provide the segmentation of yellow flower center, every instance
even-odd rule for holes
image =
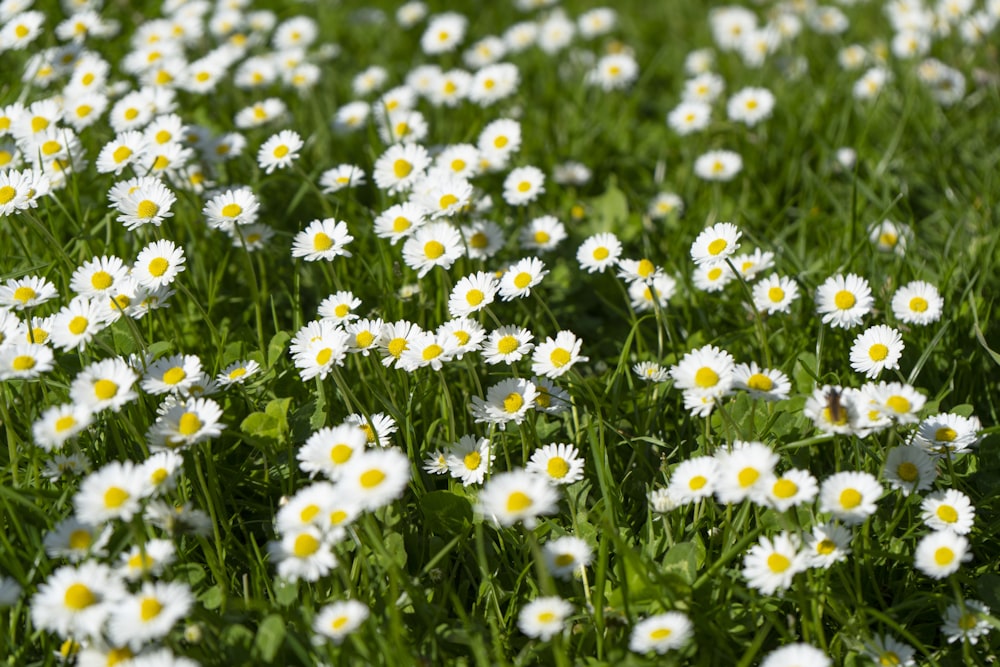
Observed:
[[[520,410],[524,403],[523,397],[518,392],[512,392],[505,397],[503,401],[504,410],[508,413],[515,413]]]
[[[485,233],[478,231],[472,235],[472,236],[469,240],[469,245],[476,249],[482,249],[487,247],[489,243],[489,239]]]
[[[533,237],[536,244],[543,245],[550,241],[551,237],[547,232],[539,230],[535,232]]]
[[[57,419],[54,426],[56,431],[61,433],[72,428],[77,422],[73,416],[68,415]]]
[[[854,294],[847,290],[842,290],[837,292],[834,298],[834,302],[836,307],[841,310],[846,310],[852,308],[856,302],[856,298]]]
[[[68,328],[71,333],[78,336],[85,332],[89,323],[88,319],[81,316],[76,316],[68,323]]]
[[[442,347],[436,344],[432,344],[427,346],[422,353],[422,356],[425,361],[429,361],[436,358],[441,355],[443,351]]]
[[[358,348],[367,348],[375,341],[375,336],[370,331],[364,330],[356,334],[355,341]]]
[[[708,483],[708,479],[702,475],[695,475],[690,479],[688,483],[689,489],[693,491],[697,491],[701,489]]]
[[[507,355],[515,351],[519,346],[519,341],[514,335],[508,335],[503,337],[498,341],[497,348],[501,354]]]
[[[191,436],[199,431],[202,427],[203,423],[195,412],[186,412],[178,419],[178,432],[184,436]]]
[[[599,247],[593,251],[592,255],[594,259],[598,261],[602,261],[608,258],[610,254],[609,248],[603,247]]]
[[[503,148],[507,145],[509,141],[507,137],[501,135],[495,138],[493,142],[495,147],[499,149]]]
[[[910,412],[912,406],[909,400],[901,396],[895,395],[889,398],[886,402],[886,405],[898,414],[904,414]]]
[[[567,475],[570,469],[569,463],[563,458],[555,455],[554,457],[550,458],[546,465],[546,471],[549,476],[555,479],[562,479]]]
[[[555,348],[550,355],[550,362],[557,368],[561,368],[570,362],[571,358],[570,352],[562,348]]]
[[[107,290],[113,283],[113,278],[107,271],[99,270],[92,275],[91,280],[92,287],[97,290]]]
[[[126,490],[113,486],[106,490],[104,494],[104,503],[107,508],[115,509],[120,507],[130,498],[130,494]]]
[[[319,540],[310,534],[306,533],[298,536],[295,540],[293,546],[293,552],[296,557],[301,558],[306,558],[317,552],[320,546]]]
[[[485,295],[481,290],[475,289],[470,289],[466,294],[466,299],[467,303],[471,306],[477,306],[483,302]]]
[[[452,194],[445,194],[440,198],[439,202],[439,206],[442,210],[454,205],[459,201],[458,197]]]
[[[325,365],[331,360],[333,352],[331,348],[324,348],[318,352],[315,359],[316,363],[321,366]]]
[[[405,338],[394,338],[389,343],[387,347],[390,354],[395,358],[399,358],[403,351],[407,350],[408,344]]]
[[[157,257],[150,261],[147,268],[150,274],[155,277],[160,277],[165,274],[169,267],[169,263],[165,258]]]
[[[437,241],[433,240],[426,243],[424,247],[424,253],[427,258],[433,260],[442,256],[445,251],[444,245]]]
[[[952,563],[955,558],[955,553],[950,547],[939,547],[934,554],[934,560],[937,565],[943,567]]]
[[[233,218],[237,217],[241,214],[243,210],[241,206],[235,203],[229,203],[222,207],[221,213],[224,217]]]
[[[952,524],[958,522],[959,515],[957,511],[953,506],[947,505],[942,505],[937,508],[936,514],[939,519],[946,523]]]
[[[49,120],[41,116],[34,116],[31,121],[31,126],[33,133],[39,132],[48,128],[49,124]]]
[[[775,497],[785,499],[793,497],[798,491],[798,486],[792,481],[786,478],[781,478],[774,483],[772,491]]]
[[[861,503],[863,498],[860,492],[854,489],[849,488],[841,492],[839,499],[841,507],[849,510],[858,507]]]
[[[14,299],[24,304],[25,304],[36,296],[36,292],[33,288],[26,286],[19,286],[14,292]],[[2,197],[4,189],[0,188],[0,204],[4,203]]]
[[[710,255],[716,256],[724,252],[728,245],[727,241],[721,238],[717,238],[711,242],[708,246],[708,251]]]
[[[153,597],[145,597],[140,604],[140,616],[143,622],[147,622],[157,617],[163,609],[163,606],[160,601]]]
[[[791,565],[791,560],[783,555],[775,553],[769,555],[767,561],[768,567],[772,572],[781,573],[787,570]]]
[[[70,535],[68,541],[68,546],[74,550],[85,550],[89,548],[92,542],[92,536],[89,531],[82,529],[76,529]]]
[[[323,252],[328,250],[333,247],[334,243],[330,236],[329,236],[323,232],[318,232],[313,238],[313,246],[315,251]]]
[[[130,121],[136,119],[139,115],[139,110],[134,108],[128,108],[124,113],[125,119]]]
[[[760,471],[752,467],[745,467],[737,475],[738,482],[742,488],[747,488],[753,485],[757,481],[760,476]]]
[[[913,297],[909,303],[909,307],[911,311],[918,312],[925,312],[929,306],[928,301],[921,297]]]
[[[869,348],[869,357],[876,362],[885,360],[888,355],[889,351],[888,347],[880,343],[876,343]]]
[[[767,376],[763,374],[757,373],[750,376],[747,381],[747,387],[753,390],[766,392],[771,390],[774,386],[773,381]]]
[[[60,151],[62,147],[60,143],[56,141],[52,140],[48,140],[42,144],[41,148],[41,152],[45,155],[49,156],[54,154]]]
[[[506,505],[507,512],[522,512],[526,510],[534,504],[532,499],[526,494],[520,491],[513,491],[508,497]]]
[[[836,550],[836,543],[829,539],[824,539],[817,543],[816,548],[817,553],[824,555],[828,555],[832,553]]]
[[[513,280],[514,284],[517,288],[522,289],[526,288],[530,283],[532,279],[531,273],[524,272],[520,272]]]
[[[160,155],[156,157],[151,168],[155,171],[161,171],[170,165],[170,161],[168,157],[164,155]]]
[[[393,231],[396,233],[403,233],[411,227],[411,222],[406,218],[402,216],[399,216],[394,219],[393,224]]]
[[[707,388],[715,386],[719,381],[719,376],[714,370],[708,367],[701,367],[695,374],[694,380],[696,385],[701,388]]]
[[[273,151],[273,156],[279,159],[284,158],[290,152],[288,147],[285,145],[278,145]]]
[[[36,359],[29,355],[19,355],[13,359],[12,366],[15,371],[26,371],[35,367],[36,363]]]
[[[908,483],[915,483],[919,478],[919,469],[914,463],[907,461],[899,465],[897,469],[897,474],[899,478]]]
[[[564,554],[566,553],[557,555],[554,559],[554,564],[558,567],[563,568],[568,567],[572,565],[576,562],[575,558],[570,554]]]
[[[375,468],[366,471],[360,476],[359,480],[362,486],[366,489],[373,489],[379,486],[386,478],[386,474],[380,469]]]
[[[64,603],[66,607],[73,611],[81,611],[91,606],[97,602],[97,598],[91,589],[84,584],[80,583],[75,583],[67,587],[64,596]]]
[[[935,435],[935,440],[943,442],[952,442],[957,438],[958,434],[955,430],[949,427],[943,427],[936,430]]]
[[[100,400],[108,400],[116,396],[118,389],[118,385],[113,381],[105,379],[100,379],[94,383],[93,387],[95,396]]]
[[[330,448],[330,457],[332,462],[338,465],[344,464],[346,462],[350,459],[354,451],[352,447],[343,443],[339,443]]]
[[[672,633],[671,629],[667,628],[658,628],[650,632],[649,636],[652,640],[657,641],[661,641],[667,639]]]
[[[404,178],[410,174],[413,168],[413,164],[401,158],[393,162],[393,172],[396,177],[400,179]]]
[[[129,147],[125,146],[120,146],[113,151],[112,156],[114,162],[119,164],[128,159],[132,156],[132,151]]]
[[[163,377],[163,382],[170,385],[175,385],[183,381],[188,376],[182,367],[176,366],[178,367],[173,367],[164,372]]]
[[[466,468],[470,470],[476,470],[480,466],[482,457],[478,451],[474,451],[465,455],[463,462]]]

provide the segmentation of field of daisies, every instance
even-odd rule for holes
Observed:
[[[988,666],[1000,649],[1000,224],[1000,0],[591,1],[0,0],[0,560],[0,657],[7,666],[410,665]]]

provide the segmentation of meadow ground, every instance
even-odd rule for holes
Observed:
[[[1000,73],[997,0],[662,2],[626,1],[364,2],[2,0],[0,13],[0,351],[0,653],[9,665],[164,666],[267,664],[878,666],[994,664],[999,643],[1000,534],[1000,326],[994,312],[1000,292]]]

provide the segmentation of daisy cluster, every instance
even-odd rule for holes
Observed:
[[[942,115],[985,98],[965,74],[994,37],[1000,6],[996,0],[894,0],[864,15],[866,2],[762,2],[712,7],[703,32],[712,45],[692,49],[665,79],[646,47],[619,41],[641,26],[617,8],[538,0],[485,3],[482,16],[410,2],[267,8],[249,0],[165,0],[149,17],[95,0],[67,0],[49,11],[29,0],[0,1],[0,60],[17,94],[0,93],[0,216],[5,241],[18,253],[0,281],[0,419],[7,434],[3,503],[20,503],[44,529],[12,522],[16,555],[2,558],[0,609],[16,637],[0,644],[42,663],[53,645],[60,662],[131,667],[286,661],[369,662],[403,642],[422,643],[420,661],[440,659],[484,629],[477,660],[567,662],[566,645],[611,660],[660,656],[711,661],[714,605],[788,612],[788,628],[750,627],[764,667],[826,666],[846,657],[897,666],[969,653],[994,625],[987,602],[969,598],[986,514],[966,476],[977,471],[984,426],[969,405],[944,409],[950,389],[914,385],[929,357],[916,355],[958,310],[946,275],[913,260],[926,246],[921,228],[877,214],[861,221],[849,259],[825,258],[755,219],[753,180],[765,180],[764,153],[797,122],[785,100],[836,60],[850,108],[875,116],[883,99],[924,94]],[[861,561],[875,585],[874,560],[902,587],[932,589],[945,642],[888,610],[880,588],[862,606]],[[831,145],[823,172],[837,198],[851,177],[858,192],[864,162],[854,147]],[[624,114],[656,117],[652,142],[669,147],[629,180],[631,155],[648,156]],[[683,541],[693,552],[690,581],[659,562]],[[560,112],[608,116],[586,131],[559,126]],[[537,123],[536,100],[552,104],[550,125]],[[704,229],[678,254],[694,216]],[[649,79],[667,93],[645,101]],[[712,330],[722,313],[733,330]],[[701,589],[718,584],[711,604]]]

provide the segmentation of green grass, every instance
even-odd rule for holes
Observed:
[[[482,217],[502,225],[505,246],[492,260],[461,259],[418,280],[397,246],[375,236],[371,220],[398,200],[373,186],[372,165],[385,149],[373,126],[342,136],[328,122],[337,108],[354,99],[350,79],[371,63],[386,67],[391,88],[419,63],[462,68],[461,51],[431,58],[419,50],[420,27],[401,29],[388,4],[385,23],[358,22],[371,3],[261,4],[283,19],[302,13],[319,21],[321,40],[341,46],[312,90],[302,95],[279,83],[257,90],[240,90],[227,77],[210,96],[178,92],[178,115],[217,134],[232,131],[235,112],[268,96],[285,100],[291,117],[244,133],[247,149],[211,174],[220,188],[244,183],[256,194],[275,237],[263,251],[248,252],[205,224],[203,196],[171,186],[178,199],[164,225],[126,233],[105,197],[118,178],[94,170],[95,157],[115,133],[104,120],[79,133],[90,164],[33,209],[0,218],[0,280],[40,274],[53,283],[60,295],[30,315],[49,316],[71,300],[71,273],[91,257],[115,254],[130,263],[145,244],[162,237],[184,247],[187,260],[168,308],[109,326],[81,351],[56,351],[56,366],[38,379],[0,381],[0,573],[24,588],[14,604],[0,610],[0,652],[10,665],[53,664],[63,638],[32,623],[33,595],[66,560],[46,556],[41,540],[70,514],[84,474],[49,480],[42,474],[53,455],[33,444],[32,426],[45,409],[67,401],[69,385],[80,370],[98,359],[144,353],[198,355],[209,377],[241,358],[262,365],[250,382],[211,396],[223,408],[223,435],[187,449],[172,502],[188,502],[211,517],[208,535],[169,534],[141,517],[115,523],[100,562],[116,564],[132,546],[165,536],[176,546],[176,559],[158,579],[187,583],[197,601],[161,644],[202,664],[638,664],[753,665],[782,644],[809,642],[839,665],[868,665],[864,645],[884,633],[914,647],[919,665],[987,665],[996,657],[998,632],[971,643],[948,643],[939,628],[947,605],[974,598],[1000,610],[997,405],[1000,356],[997,170],[1000,163],[997,83],[975,77],[997,70],[996,48],[964,44],[957,35],[935,40],[930,54],[965,73],[968,89],[961,103],[943,108],[932,99],[910,62],[889,57],[892,80],[874,101],[854,100],[850,90],[862,71],[843,71],[835,61],[839,47],[890,41],[892,33],[878,2],[845,8],[852,25],[844,36],[816,35],[807,27],[756,70],[716,49],[716,70],[727,82],[707,130],[681,138],[663,120],[680,100],[687,52],[713,45],[705,7],[698,3],[616,3],[620,23],[609,36],[574,43],[556,57],[533,48],[510,56],[522,79],[514,95],[485,109],[466,102],[454,109],[418,103],[430,127],[426,147],[469,142],[494,118],[518,117],[524,142],[510,166],[535,165],[547,173],[546,194],[523,209],[502,202],[503,171],[473,179],[494,204]],[[782,596],[750,589],[740,570],[749,547],[782,531],[806,534],[826,517],[815,501],[783,513],[747,502],[728,506],[710,499],[661,514],[651,510],[648,493],[666,486],[676,465],[692,457],[717,453],[736,440],[762,440],[780,455],[779,469],[803,468],[821,481],[838,471],[859,470],[881,478],[886,452],[910,439],[914,425],[896,426],[869,436],[822,436],[801,410],[816,384],[863,385],[847,356],[862,328],[884,323],[902,330],[905,347],[899,370],[883,372],[880,380],[908,382],[928,398],[920,417],[946,412],[979,416],[986,435],[974,452],[941,461],[933,490],[959,489],[976,507],[970,562],[938,582],[914,568],[915,545],[930,531],[921,521],[920,496],[887,489],[874,516],[853,529],[852,554],[830,568],[802,571]],[[542,258],[550,272],[528,299],[496,303],[477,317],[488,330],[510,323],[531,329],[536,344],[566,328],[580,337],[588,360],[555,381],[572,397],[572,410],[558,416],[536,412],[504,431],[474,422],[470,402],[506,376],[530,377],[530,362],[489,367],[474,353],[437,371],[385,369],[377,356],[351,355],[324,380],[302,381],[288,352],[289,342],[329,293],[350,289],[361,301],[360,316],[411,321],[430,331],[448,319],[449,290],[463,275],[500,269],[529,253],[516,242],[520,226],[545,213],[564,221],[570,238]],[[409,456],[411,481],[397,501],[360,517],[333,550],[340,565],[315,582],[283,580],[269,551],[280,505],[311,482],[295,457],[311,434],[354,413],[390,415],[399,427],[391,442]],[[559,511],[528,527],[498,527],[475,510],[480,488],[423,471],[424,458],[468,434],[492,439],[496,473],[522,467],[536,448],[553,442],[573,443],[586,461],[584,479],[560,490]],[[677,387],[642,382],[630,369],[641,360],[673,366],[689,351],[710,344],[789,375],[791,397],[771,405],[734,393],[706,418],[690,416]],[[755,315],[747,288],[735,281],[716,294],[695,289],[689,247],[699,231],[717,221],[733,221],[743,233],[742,248],[773,251],[776,271],[798,281],[802,294],[787,314]],[[614,272],[588,274],[577,263],[576,250],[588,235],[615,232],[630,258],[647,257],[679,281],[666,309],[636,314]],[[64,450],[82,453],[95,471],[112,461],[143,461],[161,397],[142,393],[119,413],[104,412]],[[856,273],[870,282],[876,305],[863,326],[846,332],[823,325],[815,310],[815,288],[834,273]],[[0,83],[0,105],[40,100],[59,91],[17,82],[29,55],[57,43],[58,3],[39,2],[47,31],[26,51],[0,52],[0,68],[17,74]],[[662,657],[629,652],[630,629],[642,618],[672,609],[688,614],[693,639]],[[291,239],[314,218],[346,220],[353,257],[313,263],[290,259]],[[633,50],[641,74],[628,90],[605,92],[583,85],[582,54],[602,55],[614,42]],[[917,279],[935,284],[945,300],[943,317],[927,327],[909,327],[894,319],[888,304],[896,288]],[[341,644],[313,641],[312,619],[325,604],[350,597],[370,607],[370,617]],[[528,601],[557,594],[575,608],[563,631],[547,642],[519,631],[518,614]],[[585,539],[594,555],[582,578],[555,580],[540,557],[542,544],[565,534]],[[778,101],[772,117],[751,129],[725,119],[725,96],[749,84],[770,88]],[[267,175],[256,165],[256,149],[272,134],[288,127],[307,141],[293,168]],[[469,43],[535,16],[503,3],[468,3]],[[691,170],[695,157],[715,147],[740,152],[744,170],[729,183],[706,183]],[[880,253],[868,239],[869,224],[892,218],[913,232],[905,254]],[[117,64],[129,52],[130,20],[122,13],[122,34],[86,45],[112,63],[112,80],[137,85]],[[316,184],[322,172],[346,161],[367,172],[367,185],[324,196]],[[677,192],[685,203],[684,214],[650,220],[647,204],[660,189]],[[560,187],[551,180],[553,167],[573,158],[594,172],[585,185]],[[855,169],[837,169],[834,154],[843,145],[857,150]],[[217,44],[208,33],[186,51],[193,60]],[[593,3],[565,2],[571,18]],[[128,9],[150,19],[157,5]]]

